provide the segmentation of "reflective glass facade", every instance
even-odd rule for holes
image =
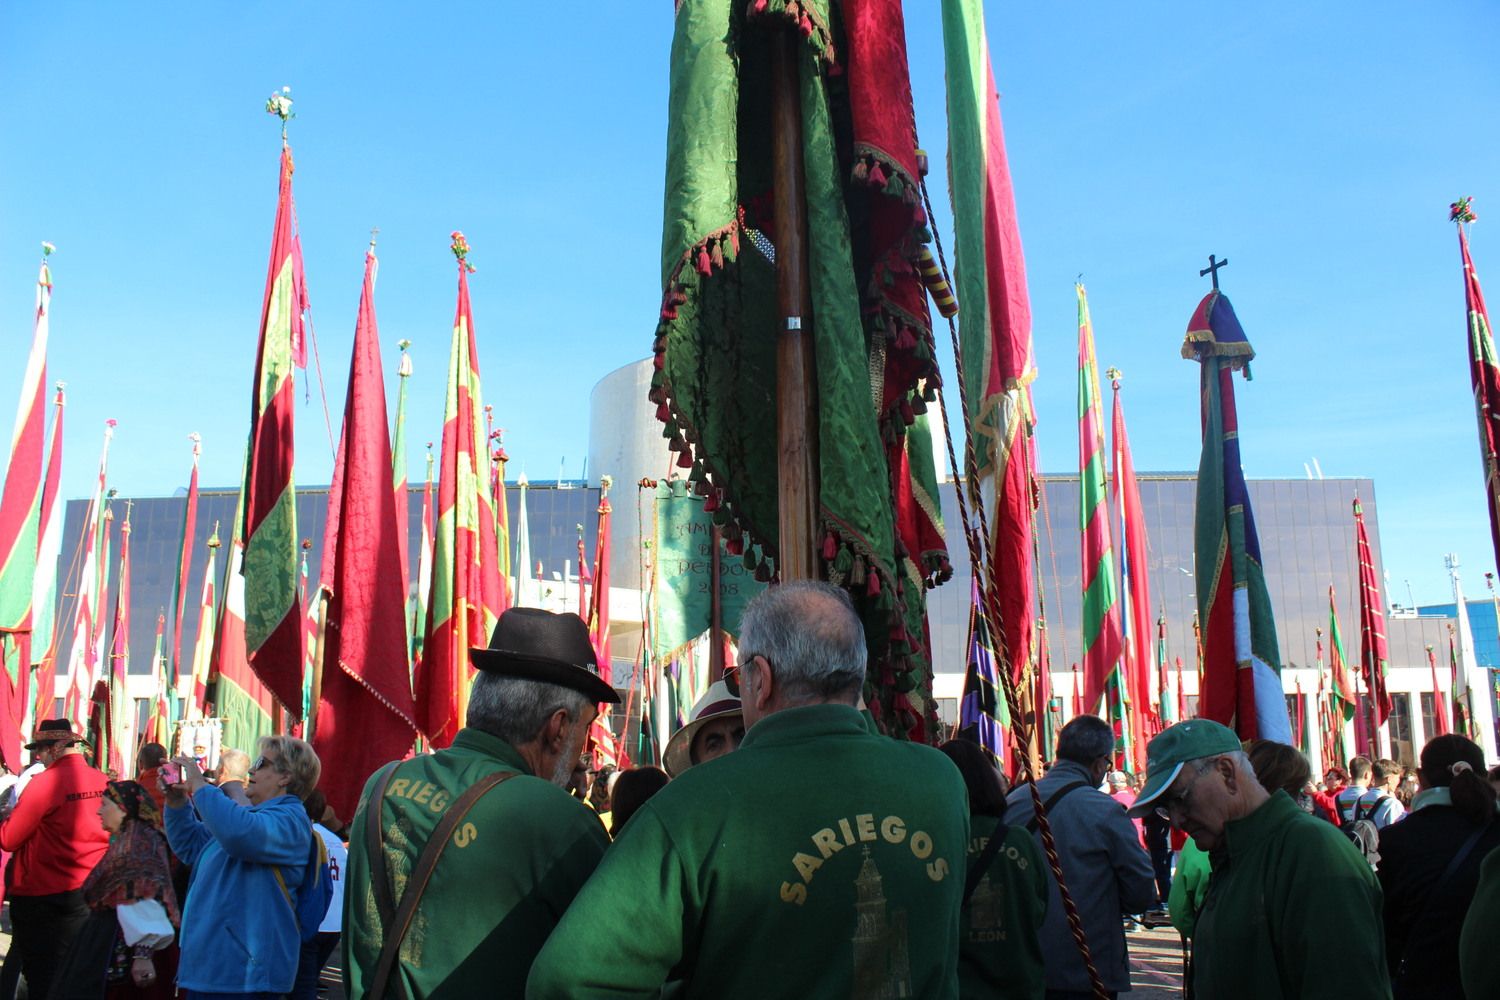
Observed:
[[[1358,657],[1358,593],[1352,501],[1360,496],[1379,572],[1379,534],[1374,486],[1370,479],[1325,479],[1321,480],[1253,480],[1248,482],[1284,667],[1311,667],[1315,662],[1315,628],[1327,628],[1329,583],[1337,592],[1340,626],[1351,659]],[[1196,479],[1192,474],[1139,474],[1138,479],[1147,534],[1153,622],[1158,611],[1167,617],[1169,658],[1181,657],[1187,672],[1197,669],[1192,627],[1198,581],[1194,574],[1194,514]],[[1036,569],[1048,631],[1050,657],[1055,671],[1065,671],[1081,657],[1081,567],[1078,477],[1043,476],[1043,501],[1037,515],[1039,560]],[[955,578],[928,595],[937,671],[962,673],[970,588],[967,559],[955,551]],[[943,514],[951,548],[962,535],[954,483],[941,485]]]
[[[110,581],[102,616],[107,628],[112,624],[117,586],[121,529],[129,503],[131,526],[131,675],[148,675],[158,613],[167,614],[166,644],[170,647],[172,595],[186,503],[185,494],[172,497],[114,498],[110,531]],[[583,526],[586,558],[592,559],[598,519],[599,488],[572,483],[536,482],[527,487],[527,504],[532,562],[542,564],[544,581],[562,575],[565,563],[577,574],[578,524]],[[219,551],[216,596],[222,601],[223,581],[238,494],[237,490],[201,490],[189,569],[182,644],[184,660],[191,655],[209,550],[207,543],[217,524],[223,546]],[[88,500],[69,500],[65,511],[63,552],[59,561],[58,661],[59,679],[64,677],[71,649],[82,559],[82,543]],[[299,535],[311,542],[308,557],[310,582],[315,588],[320,568],[328,498],[327,486],[298,489],[297,510]],[[420,485],[409,492],[409,592],[414,591],[420,542],[423,491]],[[518,485],[506,486],[512,533],[512,564],[518,540],[515,529],[520,499]]]

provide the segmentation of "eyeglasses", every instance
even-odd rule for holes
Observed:
[[[1157,816],[1175,824],[1173,814],[1179,811],[1186,811],[1190,794],[1197,781],[1210,770],[1213,764],[1213,760],[1209,760],[1198,766],[1194,775],[1181,790],[1165,798],[1160,805],[1156,806],[1154,811]]]
[[[269,766],[279,771],[278,760],[262,755],[257,757],[251,766],[250,771],[257,771]]]

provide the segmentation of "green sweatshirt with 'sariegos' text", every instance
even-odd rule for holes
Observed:
[[[757,720],[736,752],[689,769],[646,803],[634,816],[548,941],[532,970],[526,995],[535,1000],[610,997],[655,997],[666,980],[679,980],[683,997],[728,1000],[958,997],[959,918],[969,826],[967,792],[956,766],[937,750],[873,735],[853,707],[831,704],[791,708]]]

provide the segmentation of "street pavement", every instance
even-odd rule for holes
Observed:
[[[1183,955],[1180,936],[1170,927],[1152,929],[1140,929],[1127,932],[1133,988],[1128,995],[1129,1000],[1177,1000],[1182,994]],[[344,1000],[340,979],[340,955],[336,950],[322,976],[323,1000]],[[0,955],[9,952],[11,938],[9,934],[0,930]]]

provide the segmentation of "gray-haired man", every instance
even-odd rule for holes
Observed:
[[[1150,859],[1122,805],[1098,789],[1112,765],[1116,737],[1108,723],[1095,716],[1077,716],[1060,731],[1054,766],[1036,785],[1048,815],[1067,883],[1085,931],[1093,963],[1110,994],[1130,990],[1128,957],[1121,915],[1142,913],[1158,901]],[[1092,996],[1089,979],[1070,930],[1055,878],[1048,870],[1049,903],[1040,937],[1048,1000],[1065,1000]],[[1010,792],[1006,820],[1010,825],[1026,825],[1039,839],[1031,790],[1023,786]]]
[[[866,652],[863,628],[844,592],[826,584],[799,582],[772,587],[751,601],[742,618],[737,685],[748,732],[737,751],[690,767],[641,807],[542,950],[528,984],[529,998],[655,997],[668,979],[684,980],[686,994],[723,1000],[819,997],[956,997],[957,963],[968,822],[966,789],[954,764],[934,749],[873,735],[855,707],[864,682]]]
[[[502,615],[487,650],[470,651],[478,672],[471,691],[466,723],[449,748],[389,766],[370,780],[351,828],[344,940],[346,994],[353,1000],[376,995],[383,946],[392,943],[391,985],[383,997],[513,997],[521,995],[530,964],[556,922],[598,863],[609,841],[596,814],[565,790],[600,702],[619,702],[615,691],[599,677],[587,630],[578,616],[517,607]],[[444,846],[408,923],[402,923],[403,901],[422,883],[419,876],[429,844]],[[460,819],[457,812],[471,788],[482,795]]]

